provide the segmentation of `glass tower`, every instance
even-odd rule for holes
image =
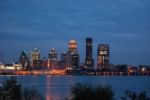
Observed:
[[[89,68],[93,69],[94,67],[94,61],[92,55],[92,46],[93,48],[92,38],[86,38],[86,52],[85,65],[88,69]]]

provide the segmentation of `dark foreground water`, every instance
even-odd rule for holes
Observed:
[[[56,76],[47,75],[43,76],[16,76],[18,81],[25,87],[38,89],[40,93],[44,96],[46,100],[63,100],[68,96],[70,92],[70,88],[73,84],[81,82],[80,83],[88,82],[93,84],[94,85],[100,84],[103,85],[107,84],[111,85],[113,90],[115,93],[115,98],[118,99],[122,96],[124,91],[126,90],[130,90],[138,92],[145,91],[146,91],[148,96],[150,96],[150,77],[148,76],[70,76]],[[0,76],[0,82],[4,81],[6,79],[12,77],[10,76]]]

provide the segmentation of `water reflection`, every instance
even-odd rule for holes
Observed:
[[[47,77],[46,75],[46,82],[45,93],[46,91],[45,96],[46,100],[61,100],[62,98],[60,97],[63,97],[58,94],[60,93],[55,93],[56,90],[57,92],[56,88],[58,88],[57,85],[56,85],[52,83],[53,81],[53,80],[52,76],[48,75]]]
[[[107,76],[74,76],[70,75],[62,76],[52,76],[48,75],[42,76],[34,76],[30,75],[32,76],[17,76],[17,81],[23,85],[23,87],[27,87],[30,89],[38,89],[39,93],[41,93],[41,95],[43,95],[46,100],[65,100],[66,96],[67,98],[70,92],[70,86],[80,82],[81,83],[90,82],[94,85],[96,85],[100,84],[104,85],[108,83],[111,85],[113,90],[114,90],[116,98],[121,98],[119,97],[123,95],[123,91],[127,90],[128,89],[138,92],[142,91],[146,91],[148,96],[149,94],[150,96],[150,90],[149,86],[150,82],[150,78],[149,76],[145,76],[139,77],[141,76],[131,77],[122,77],[116,76],[118,77],[111,76],[113,77]],[[10,78],[10,76],[0,76],[0,83],[6,79]]]
[[[46,100],[51,100],[52,95],[51,97],[50,93],[51,95],[50,90],[50,82],[51,78],[52,77],[48,76],[46,78],[46,90],[45,88],[46,92],[46,97],[45,95]]]

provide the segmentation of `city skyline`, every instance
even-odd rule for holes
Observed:
[[[0,2],[0,14],[1,12],[0,21],[0,53],[4,55],[5,59],[9,60],[14,58],[18,60],[18,58],[23,50],[29,52],[35,48],[37,48],[41,51],[42,57],[47,55],[51,48],[56,48],[58,54],[59,59],[61,52],[67,51],[67,44],[69,40],[74,39],[77,41],[79,54],[81,55],[81,62],[85,62],[85,49],[86,51],[85,42],[85,38],[89,37],[93,38],[93,59],[96,60],[97,56],[97,45],[105,43],[110,45],[110,63],[117,64],[131,64],[135,65],[142,64],[149,64],[150,53],[150,49],[149,45],[150,41],[150,16],[149,11],[150,5],[150,1],[132,0],[133,1],[118,0],[112,1],[84,0],[80,1],[80,0],[73,1],[65,0],[59,1],[57,0],[53,1],[45,0],[47,1],[36,0],[28,1],[24,0],[20,1],[19,0],[9,1],[5,0]]]

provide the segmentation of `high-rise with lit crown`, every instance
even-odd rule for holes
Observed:
[[[86,52],[85,65],[87,68],[93,69],[94,67],[94,61],[92,55],[92,46],[93,48],[92,38],[86,38]]]
[[[109,68],[109,45],[107,44],[99,44],[97,50],[97,68],[100,69],[105,69]]]
[[[74,40],[70,40],[69,43],[69,49],[67,55],[67,66],[74,69],[74,68],[78,68],[79,64],[79,55],[77,49],[77,42]]]
[[[69,43],[69,53],[77,53],[77,42],[74,40],[70,40]]]

